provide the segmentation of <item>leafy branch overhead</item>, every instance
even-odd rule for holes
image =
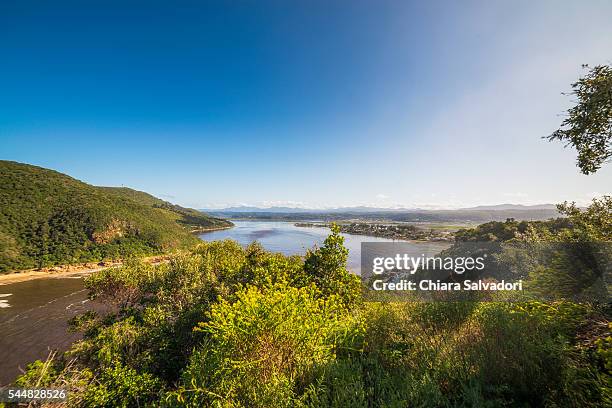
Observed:
[[[578,152],[577,164],[583,174],[591,174],[595,172],[612,157],[612,67],[608,65],[599,65],[591,68],[586,65],[582,67],[589,69],[588,73],[572,85],[573,91],[569,94],[577,97],[577,104],[567,111],[567,117],[561,124],[560,128],[547,137],[548,141],[559,140],[565,142],[567,146],[573,146]]]

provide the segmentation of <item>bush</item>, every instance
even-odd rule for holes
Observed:
[[[123,408],[141,406],[154,399],[160,387],[160,382],[148,373],[139,373],[135,370],[121,365],[117,365],[104,369],[101,373],[99,379],[93,382],[87,390],[82,402],[83,406],[99,408]]]
[[[182,397],[194,404],[244,406],[291,406],[300,398],[308,379],[314,374],[314,370],[331,362],[342,347],[350,346],[360,333],[358,321],[343,306],[337,297],[321,298],[316,287],[294,288],[283,284],[263,290],[250,286],[236,295],[236,301],[232,303],[222,300],[211,308],[210,320],[199,325],[197,329],[206,333],[206,339],[193,355],[183,378],[184,387],[190,391],[179,391]]]
[[[32,364],[18,382],[21,386],[40,384],[70,389],[69,406],[112,406],[345,407],[593,407],[610,405],[610,347],[609,310],[600,306],[569,302],[527,302],[517,303],[485,302],[379,303],[362,300],[359,280],[345,269],[346,250],[336,228],[322,247],[308,252],[305,258],[269,253],[256,243],[244,248],[232,241],[207,243],[172,257],[168,263],[152,266],[132,259],[121,267],[98,272],[85,281],[91,296],[109,305],[104,314],[91,313],[72,319],[72,330],[83,330],[83,339],[61,358]]]

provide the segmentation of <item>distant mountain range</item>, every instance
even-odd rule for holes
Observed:
[[[491,210],[495,211],[500,210],[523,210],[527,211],[532,210],[556,210],[556,204],[543,204],[531,205],[509,204],[500,204],[498,205],[493,205],[485,206],[487,205],[473,207],[463,208],[462,210],[470,210],[476,211],[487,210]]]
[[[486,205],[449,210],[437,210],[418,208],[390,208],[362,206],[348,207],[340,207],[325,209],[313,209],[297,207],[274,206],[268,207],[244,206],[236,206],[218,209],[202,209],[201,211],[209,213],[308,213],[312,214],[321,213],[371,213],[390,212],[394,213],[403,212],[444,211],[501,211],[516,210],[520,211],[541,210],[556,210],[556,205],[552,204],[525,205],[517,204],[499,204],[497,205]]]
[[[501,204],[499,205],[481,206],[451,210],[445,210],[394,208],[381,208],[361,206],[324,209],[315,209],[284,207],[268,207],[240,206],[221,209],[211,209],[201,210],[215,216],[234,219],[273,220],[324,220],[328,221],[341,220],[385,221],[396,222],[436,222],[481,223],[491,221],[503,221],[510,217],[519,220],[544,220],[560,216],[553,204],[529,205]]]

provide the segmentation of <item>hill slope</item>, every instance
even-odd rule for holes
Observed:
[[[65,263],[81,262],[121,257],[132,254],[147,254],[158,253],[174,248],[185,247],[197,242],[197,238],[191,234],[192,230],[232,226],[230,222],[169,203],[142,192],[126,188],[98,187],[87,184],[56,171],[9,161],[0,161],[0,272]]]

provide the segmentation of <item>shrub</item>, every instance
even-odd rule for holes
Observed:
[[[237,300],[232,303],[222,300],[212,307],[210,320],[199,325],[197,329],[206,333],[207,338],[192,357],[183,379],[185,388],[184,397],[193,403],[241,406],[289,406],[303,393],[304,383],[313,373],[315,368],[333,361],[339,349],[351,343],[359,333],[359,325],[355,318],[346,311],[339,299],[333,296],[326,299],[320,297],[315,287],[296,288],[283,285],[263,290],[250,286],[236,295]]]
[[[309,251],[305,259],[269,253],[256,243],[244,248],[232,241],[204,243],[190,251],[172,257],[168,263],[152,266],[133,260],[120,267],[98,272],[86,280],[91,296],[111,306],[103,313],[83,315],[72,320],[71,329],[84,331],[84,337],[62,358],[33,363],[17,383],[26,387],[41,384],[70,389],[69,406],[118,406],[335,407],[592,407],[610,405],[610,347],[609,310],[600,306],[569,302],[397,302],[379,303],[362,300],[359,280],[345,270],[346,251],[336,228],[321,248]]]

